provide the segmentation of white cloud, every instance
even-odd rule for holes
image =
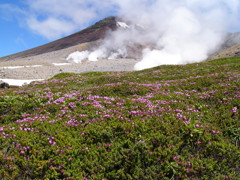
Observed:
[[[207,17],[205,21],[210,21],[214,19],[213,24],[226,22],[228,24],[235,25],[235,29],[240,27],[239,23],[240,13],[240,5],[239,0],[170,0],[106,0],[102,1],[96,0],[40,0],[28,0],[23,1],[24,5],[23,7],[18,7],[15,5],[4,4],[0,6],[1,14],[5,13],[4,17],[9,17],[12,13],[21,14],[21,21],[25,23],[29,28],[40,35],[49,39],[55,39],[86,27],[92,23],[110,15],[117,14],[121,16],[126,17],[131,20],[136,21],[140,24],[145,24],[146,27],[150,27],[153,29],[161,30],[159,24],[164,27],[165,19],[176,7],[186,7],[199,15],[201,14],[208,13],[212,16],[216,16],[219,13],[225,13],[223,18],[220,19],[218,23],[214,17]],[[224,19],[227,15],[228,19]],[[154,23],[158,21],[158,24]]]
[[[4,18],[4,20],[18,19],[19,24],[48,39],[51,40],[70,34],[75,31],[85,28],[93,23],[110,15],[116,10],[116,8],[112,0],[99,1],[97,0],[87,0],[89,1],[81,0],[31,0],[22,1],[23,6],[19,6],[11,4],[0,4],[0,18]]]
[[[29,9],[31,13],[26,17],[28,26],[34,31],[45,37],[49,39],[55,39],[60,37],[71,33],[75,30],[79,30],[86,27],[91,23],[99,20],[109,15],[113,8],[111,0],[107,0],[102,2],[95,0],[91,0],[87,1],[83,0],[50,0],[52,1],[46,0],[28,0],[27,3]]]
[[[73,31],[75,27],[70,23],[66,21],[57,19],[58,18],[49,18],[43,21],[39,21],[38,19],[34,18],[29,18],[27,21],[28,26],[35,32],[49,39],[53,39],[54,38],[59,37],[64,34],[68,34],[68,33]]]
[[[25,23],[24,23],[26,15],[27,15],[27,12],[16,5],[10,4],[1,4],[0,2],[0,19],[5,20],[3,21],[7,21],[9,22],[17,20],[18,23],[20,27],[25,27]]]

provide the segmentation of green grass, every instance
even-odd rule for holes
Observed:
[[[171,66],[162,66],[141,71],[129,72],[94,72],[81,74],[67,73],[61,73],[46,81],[36,82],[24,87],[0,90],[0,179],[240,179],[240,112],[240,58],[236,57],[185,65]]]

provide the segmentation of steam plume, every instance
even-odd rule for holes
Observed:
[[[88,59],[93,60],[104,58],[114,59],[120,57],[129,57],[130,55],[128,50],[138,46],[141,51],[140,60],[135,66],[135,70],[139,70],[153,67],[165,64],[183,64],[203,61],[203,60],[207,59],[208,55],[216,50],[221,44],[227,31],[231,28],[239,29],[239,25],[238,25],[240,14],[240,2],[237,0],[186,0],[129,0],[114,0],[115,3],[118,7],[118,15],[122,20],[118,22],[118,25],[123,27],[107,36],[102,46],[95,51],[89,54]]]

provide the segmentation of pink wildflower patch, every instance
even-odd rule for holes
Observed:
[[[234,107],[232,110],[233,113],[237,113],[237,109],[238,111],[237,107]]]

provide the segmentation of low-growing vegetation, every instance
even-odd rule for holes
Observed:
[[[187,65],[169,66],[162,66],[147,70],[132,72],[99,72],[79,74],[62,73],[48,80],[34,83],[18,88],[4,89],[0,90],[0,179],[110,179],[218,179],[240,179],[240,79],[240,58],[229,58]]]

